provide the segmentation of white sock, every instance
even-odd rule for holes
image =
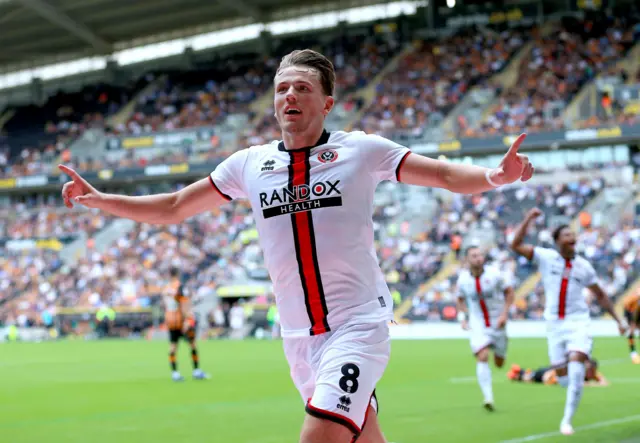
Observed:
[[[565,376],[558,376],[557,379],[559,385],[564,388],[567,388],[569,384],[569,378],[566,374]]]
[[[492,377],[491,370],[487,362],[477,362],[477,376],[478,382],[483,393],[485,402],[493,403],[492,381]]]
[[[567,395],[564,416],[562,422],[570,424],[580,402],[582,395],[584,382],[585,370],[584,364],[580,362],[570,361],[568,365],[568,373],[569,385],[567,391]]]

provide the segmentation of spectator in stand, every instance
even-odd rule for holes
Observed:
[[[417,41],[415,50],[403,58],[396,69],[384,79],[377,89],[374,101],[360,121],[357,126],[368,133],[376,133],[388,137],[401,133],[406,135],[419,136],[425,128],[430,125],[429,119],[436,113],[443,118],[462,98],[471,87],[485,83],[491,76],[504,68],[509,59],[526,40],[529,33],[518,30],[505,31],[499,34],[489,30],[480,30],[472,28],[464,30],[452,37],[443,41],[429,42]]]
[[[599,73],[605,70],[622,57],[633,43],[632,29],[626,18],[618,18],[610,22],[594,24],[591,20],[578,21],[567,19],[552,33],[544,37],[536,35],[534,46],[521,63],[518,79],[513,87],[506,90],[501,94],[498,104],[491,109],[489,117],[476,128],[467,128],[462,135],[468,137],[493,136],[506,133],[512,134],[564,128],[564,123],[560,113],[554,112],[554,108],[561,111],[567,105],[585,83],[592,79]]]

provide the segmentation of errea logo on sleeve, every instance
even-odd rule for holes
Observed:
[[[274,169],[275,161],[273,160],[268,160],[264,162],[262,167],[261,170],[262,172],[267,171],[273,171]]]

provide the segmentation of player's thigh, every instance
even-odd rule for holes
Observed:
[[[549,331],[547,338],[547,343],[549,354],[549,361],[552,366],[561,365],[567,361],[567,343],[565,335],[562,331],[558,330],[554,331]]]
[[[176,346],[182,336],[182,331],[180,330],[173,330],[173,329],[168,331],[169,333],[169,341],[172,346]]]
[[[192,327],[193,328],[188,328],[184,335],[183,335],[185,339],[191,346],[195,346],[196,336],[196,329]]]
[[[341,424],[333,421],[311,415],[307,415],[304,421],[300,437],[300,443],[325,443],[329,442],[342,443],[352,443],[354,433],[349,429]]]
[[[359,443],[386,443],[386,440],[379,424],[377,416],[377,412],[372,405],[368,410],[366,420],[361,435],[355,440]]]
[[[475,330],[472,329],[470,333],[470,346],[473,354],[481,361],[488,361],[489,350],[493,345],[493,340],[489,332],[483,329],[479,329]]]
[[[375,324],[353,325],[337,331],[327,342],[322,350],[322,355],[317,368],[316,383],[313,395],[307,406],[307,412],[311,415],[340,423],[357,435],[361,432],[374,391],[387,366],[390,353],[390,344],[388,327],[385,322]]]
[[[567,334],[566,350],[568,355],[581,354],[582,358],[573,357],[573,361],[583,361],[591,356],[593,341],[589,329],[589,322],[579,323],[572,324],[570,330]]]
[[[499,361],[503,363],[506,358],[508,347],[508,339],[506,329],[498,329],[493,332],[493,346],[494,356],[497,362]]]
[[[635,317],[633,312],[626,309],[624,311],[624,317],[627,323],[627,324],[631,325],[634,323]]]

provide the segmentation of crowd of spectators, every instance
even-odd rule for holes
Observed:
[[[488,115],[480,125],[459,128],[462,135],[467,137],[492,136],[506,133],[512,134],[565,128],[561,113],[582,86],[599,74],[611,68],[637,40],[635,21],[622,17],[614,19],[607,18],[596,22],[589,20],[564,19],[553,32],[544,36],[536,35],[533,47],[529,53],[520,63],[518,78],[513,87],[502,91],[497,103],[488,111]]]
[[[399,63],[395,70],[385,77],[377,87],[375,99],[356,126],[366,132],[374,132],[384,136],[396,136],[400,134],[419,136],[435,116],[439,115],[441,120],[460,101],[468,90],[474,86],[486,84],[490,77],[504,68],[513,54],[527,41],[535,30],[514,29],[497,33],[487,29],[481,30],[470,27],[447,39],[439,41],[417,41],[415,50],[405,56]]]

